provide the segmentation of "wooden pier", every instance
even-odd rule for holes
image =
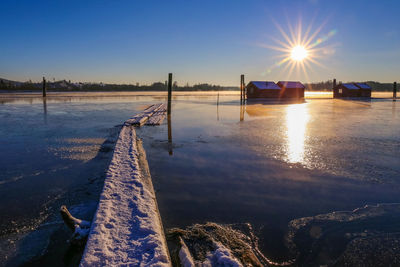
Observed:
[[[124,125],[121,130],[107,174],[97,210],[92,223],[84,253],[80,265],[81,267],[93,266],[172,266],[168,250],[162,223],[160,216],[144,149],[142,147],[141,142],[137,137],[134,125]]]
[[[154,104],[149,106],[142,112],[127,120],[124,124],[126,125],[141,126],[145,124],[148,125],[157,125],[161,124],[165,117],[166,113],[166,109],[165,104],[161,103],[157,104]]]

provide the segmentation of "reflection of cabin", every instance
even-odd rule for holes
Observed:
[[[273,82],[269,81],[252,81],[246,86],[247,97],[248,99],[261,98],[304,98],[304,89],[305,89],[304,85],[299,82],[291,82],[281,81],[277,84]]]
[[[364,83],[345,83],[343,84],[339,84],[335,86],[333,90],[334,98],[347,97],[371,97],[371,87]]]

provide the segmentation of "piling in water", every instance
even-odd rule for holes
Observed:
[[[172,144],[172,138],[171,119],[171,107],[172,89],[172,73],[169,73],[168,80],[168,106],[167,113],[168,131],[168,145],[169,155],[173,155]]]
[[[45,97],[46,97],[46,81],[45,77],[43,77],[43,81],[42,96]]]
[[[168,117],[171,113],[171,106],[172,90],[172,73],[169,73],[168,80],[168,107],[167,111]]]
[[[240,99],[242,103],[245,99],[245,89],[244,80],[244,76],[242,73],[241,77],[240,86],[240,95],[241,93],[240,98]]]

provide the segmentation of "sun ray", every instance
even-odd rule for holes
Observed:
[[[292,40],[290,38],[286,33],[281,27],[279,24],[277,24],[273,19],[273,22],[281,34],[284,38],[289,44],[289,46],[293,46]]]
[[[309,62],[310,61],[315,64],[319,66],[320,67],[327,69],[328,67],[317,61],[315,59],[309,58]]]
[[[311,21],[308,26],[306,31],[301,42],[306,45],[306,41],[309,39],[309,35],[311,31],[312,27],[314,23],[315,18],[316,16],[314,15]]]
[[[255,45],[263,48],[272,49],[277,51],[286,52],[290,51],[291,48],[289,46],[288,48],[276,46],[265,44],[259,43]]]
[[[310,81],[309,80],[309,78],[305,65],[305,61],[301,61],[303,62],[300,62],[301,68],[303,70],[303,74],[305,75],[306,80]]]
[[[323,28],[325,26],[326,22],[323,22],[315,31],[310,37],[304,44],[306,46],[308,46],[320,32]]]
[[[281,65],[286,62],[290,60],[290,57],[287,57],[283,59],[279,62],[275,64],[280,65]]]
[[[294,69],[296,65],[296,63],[294,62],[290,62],[291,65],[289,70],[288,73],[287,78],[288,80],[291,76]]]
[[[279,73],[279,76],[284,75],[282,74],[288,71],[286,70],[288,70],[292,63],[292,62],[288,60],[287,63],[286,61],[283,67]]]
[[[296,42],[296,38],[295,34],[293,30],[293,26],[292,28],[291,24],[288,24],[289,31],[292,39],[290,40],[294,40],[291,42],[293,42],[291,46],[293,46],[297,45]]]
[[[285,43],[281,41],[280,40],[273,37],[271,37],[272,40],[278,44],[288,49],[289,51],[293,45]]]
[[[297,33],[297,43],[299,46],[302,42],[301,41],[301,37],[302,27],[301,18],[299,18]]]

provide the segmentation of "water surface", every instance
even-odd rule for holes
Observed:
[[[281,261],[287,259],[289,253],[284,240],[290,220],[342,210],[351,210],[369,204],[399,202],[400,154],[400,104],[389,99],[374,99],[367,101],[331,99],[331,93],[314,94],[301,103],[275,102],[250,102],[241,106],[236,92],[219,93],[215,92],[197,93],[174,93],[171,117],[160,126],[153,127],[147,126],[138,129],[138,134],[143,140],[149,162],[161,215],[165,228],[179,227],[183,228],[198,223],[213,222],[223,224],[250,223],[259,239],[262,252],[272,260]],[[2,249],[0,256],[3,262],[20,263],[27,261],[32,265],[53,265],[61,260],[63,265],[76,265],[79,259],[71,259],[73,254],[65,244],[70,234],[59,217],[58,208],[65,203],[83,217],[90,217],[93,213],[121,123],[149,104],[165,101],[166,93],[147,93],[59,93],[51,95],[44,101],[33,94],[3,95],[0,99],[0,141],[1,145],[0,202],[0,245]],[[92,207],[90,211],[86,210],[82,207]]]
[[[168,124],[155,128],[141,128],[138,133],[143,138],[158,199],[161,215],[166,228],[177,227],[184,228],[196,223],[216,222],[222,224],[250,223],[260,239],[260,247],[263,253],[272,260],[284,261],[289,255],[285,242],[289,222],[298,218],[344,210],[351,210],[370,204],[400,202],[399,190],[400,180],[400,113],[398,103],[388,99],[358,100],[341,100],[325,98],[307,99],[301,103],[249,101],[242,107],[236,97],[218,97],[178,99],[173,102],[170,130],[172,139],[168,140]]]

